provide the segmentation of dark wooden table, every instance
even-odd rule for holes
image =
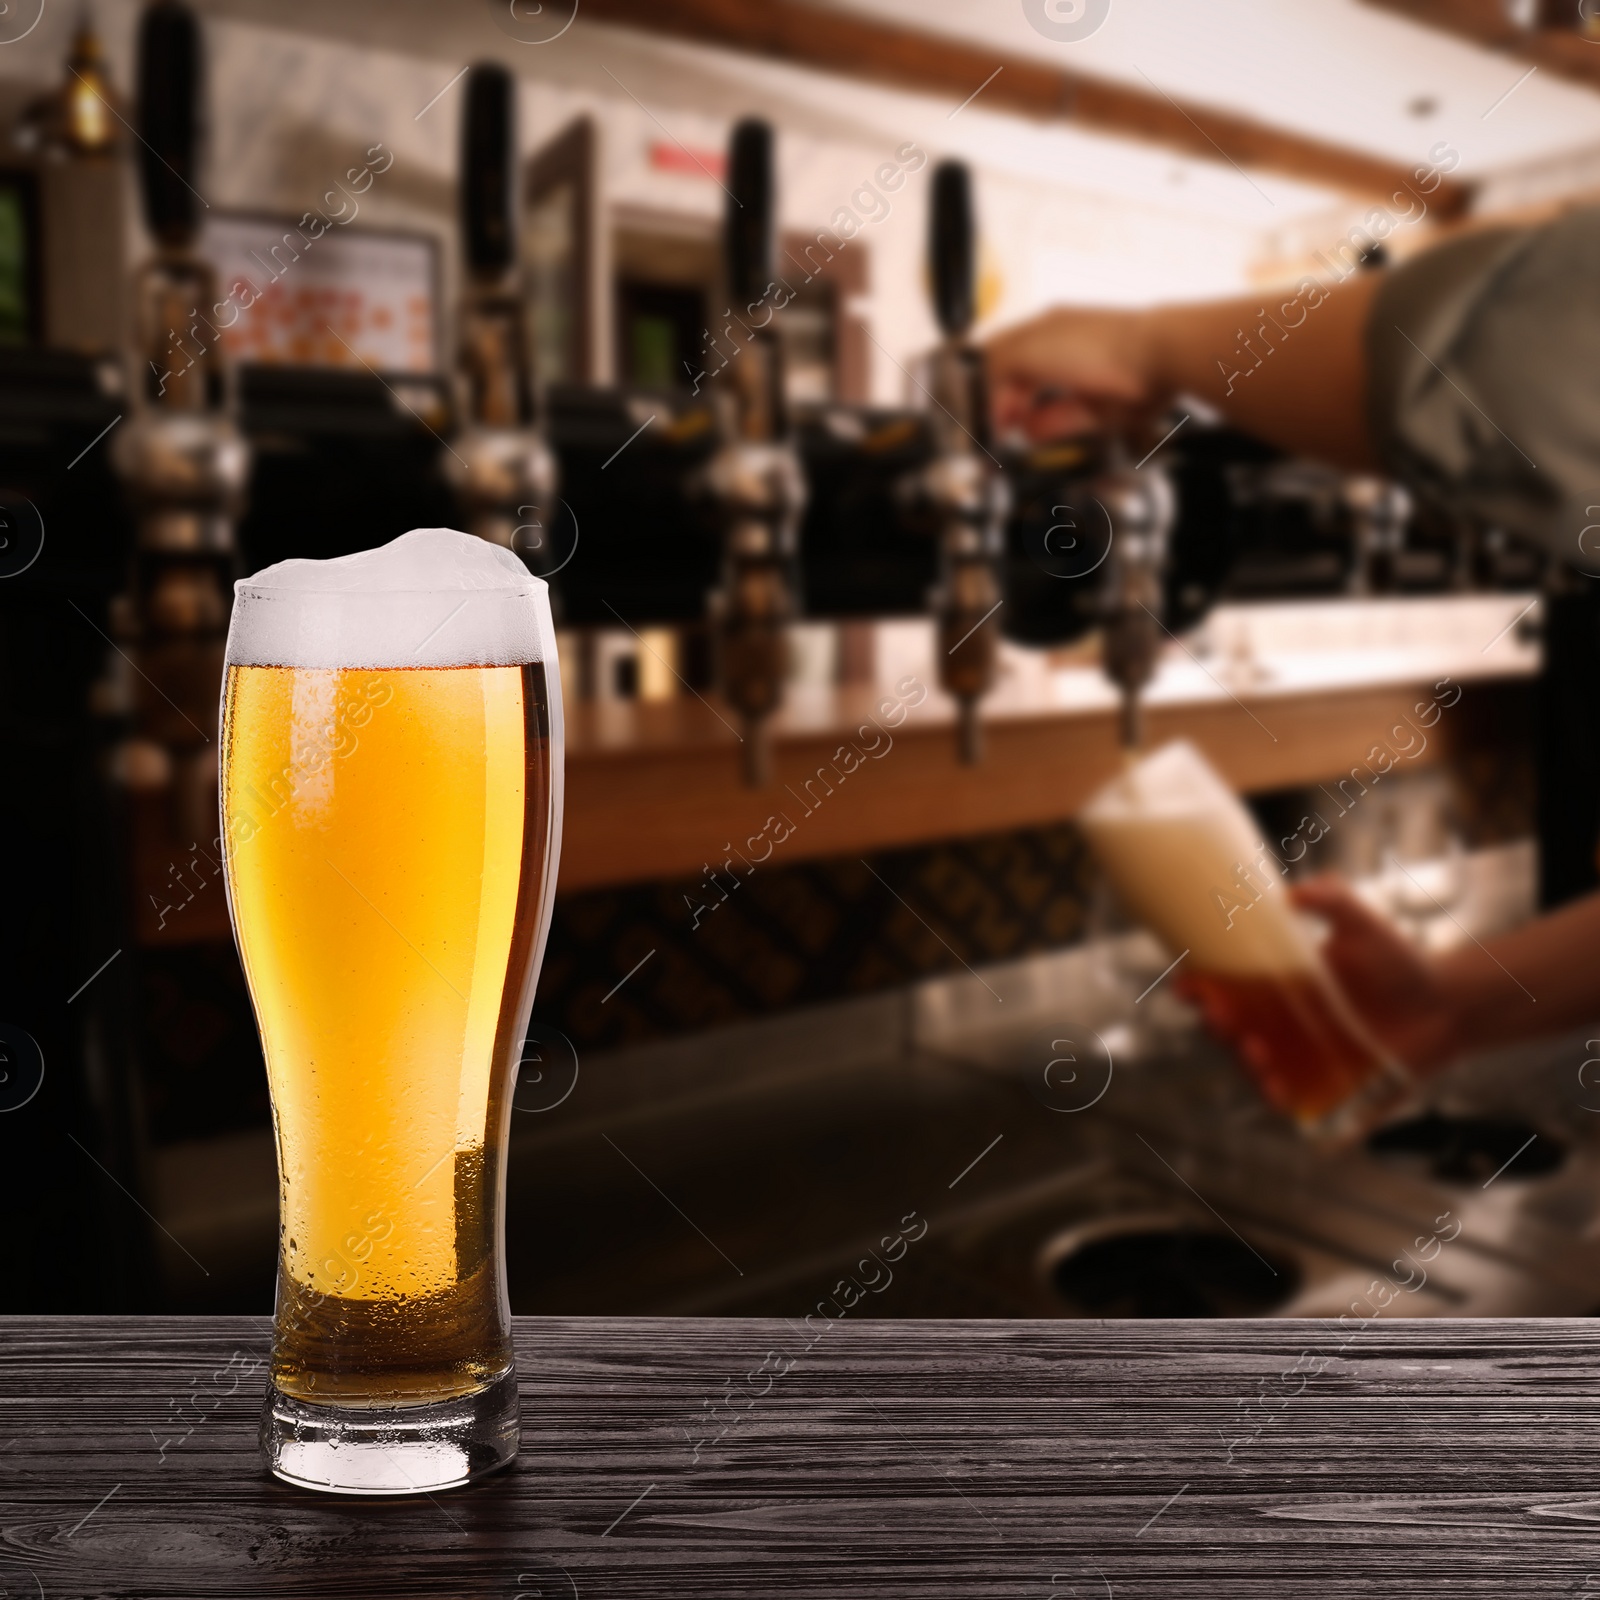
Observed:
[[[517,1329],[525,1427],[516,1470],[436,1497],[357,1501],[304,1493],[263,1476],[254,1441],[267,1330],[257,1319],[11,1319],[0,1323],[0,1595],[49,1597],[456,1596],[847,1596],[1166,1597],[1531,1596],[1600,1593],[1600,1334],[1590,1321],[1372,1321],[1366,1327],[1287,1322],[831,1322],[523,1319]]]

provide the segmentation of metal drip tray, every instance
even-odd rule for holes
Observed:
[[[1216,1228],[1199,1227],[1177,1218],[1148,1217],[1070,1233],[1046,1247],[1048,1278],[1067,1307],[1080,1316],[1124,1318],[1211,1318],[1267,1315],[1290,1301],[1301,1286],[1302,1272],[1294,1258]]]
[[[1483,1185],[1496,1179],[1511,1180],[1545,1177],[1560,1169],[1568,1156],[1565,1142],[1529,1123],[1509,1118],[1444,1114],[1434,1111],[1380,1129],[1368,1138],[1367,1151],[1380,1159],[1415,1164],[1443,1183]]]

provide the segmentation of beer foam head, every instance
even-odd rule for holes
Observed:
[[[1246,808],[1193,745],[1177,740],[1138,762],[1095,794],[1079,814],[1079,825],[1128,910],[1159,936],[1175,956],[1187,949],[1192,969],[1216,974],[1265,975],[1317,969],[1314,947],[1287,900],[1283,872]]]
[[[415,529],[383,546],[330,560],[291,559],[265,568],[235,585],[236,598],[226,645],[230,664],[299,667],[426,667],[521,664],[543,658],[540,618],[548,616],[543,581],[532,576],[512,552],[452,529]]]

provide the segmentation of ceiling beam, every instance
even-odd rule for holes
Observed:
[[[1573,28],[1544,26],[1523,28],[1510,18],[1505,0],[1365,0],[1370,5],[1519,58],[1562,77],[1594,87],[1600,87],[1600,40],[1586,39]],[[1570,14],[1577,17],[1577,0],[1571,0]],[[1561,6],[1561,14],[1569,14],[1567,5]]]
[[[583,0],[582,17],[770,57],[781,62],[946,98],[956,107],[982,85],[983,106],[1157,144],[1185,155],[1280,174],[1365,197],[1387,197],[1409,177],[1412,168],[1197,104],[1183,105],[1153,86],[1147,91],[990,49],[981,43],[905,28],[838,9],[784,0]],[[1464,203],[1465,188],[1442,186],[1432,201],[1436,214],[1448,215]]]

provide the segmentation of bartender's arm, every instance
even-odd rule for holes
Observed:
[[[1207,400],[1240,427],[1289,450],[1357,469],[1381,467],[1445,508],[1513,529],[1574,564],[1594,563],[1595,549],[1580,545],[1600,490],[1600,209],[1588,206],[1536,227],[1494,229],[1463,235],[1394,269],[1249,299],[1130,312],[1055,310],[995,337],[988,349],[998,424],[1041,438],[1139,422],[1184,394]],[[1600,1016],[1600,895],[1593,895],[1500,938],[1434,958],[1424,956],[1333,878],[1298,886],[1295,898],[1330,926],[1325,954],[1352,1001],[1385,1043],[1419,1072],[1437,1069],[1462,1053],[1576,1027]],[[1213,1011],[1210,1020],[1223,1033],[1248,1036],[1251,1019]]]
[[[1366,273],[1299,298],[1299,324],[1286,328],[1279,296],[1158,307],[1138,312],[1059,308],[998,335],[986,347],[998,425],[1042,441],[1138,420],[1182,395],[1194,395],[1217,407],[1242,429],[1290,451],[1369,471],[1377,461],[1366,424],[1364,400],[1368,378],[1364,335],[1380,276]]]

